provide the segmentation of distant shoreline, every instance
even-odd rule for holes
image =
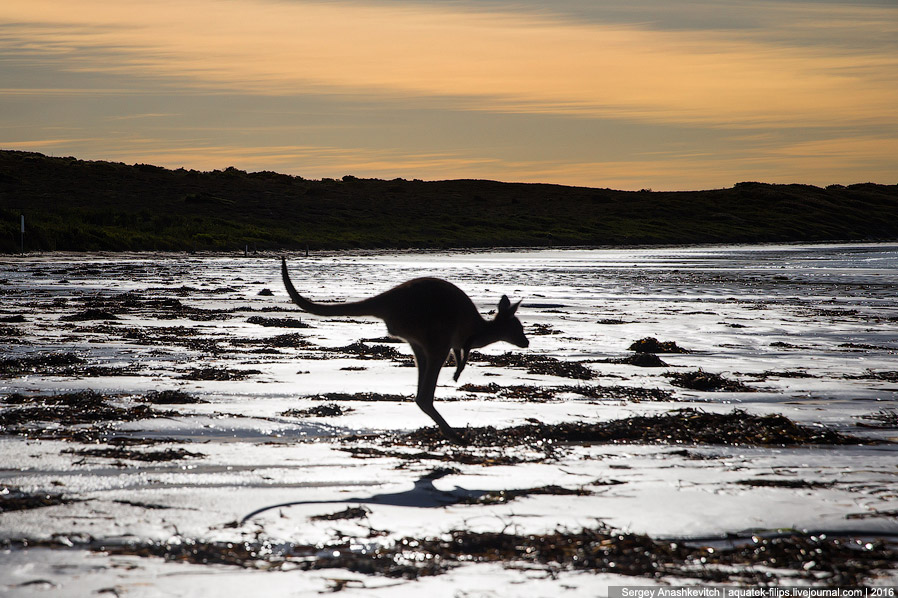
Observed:
[[[21,251],[21,215],[25,215],[25,251],[134,251],[243,252],[355,250],[468,250],[494,248],[598,248],[777,243],[887,242],[898,240],[898,186],[869,183],[825,187],[744,182],[727,189],[670,192],[628,191],[543,184],[466,180],[435,181],[362,179],[355,177],[315,180],[269,172],[249,173],[232,168],[209,172],[52,157],[37,153],[0,150],[0,253],[15,254]]]
[[[149,256],[170,257],[181,257],[185,255],[201,258],[237,258],[278,260],[282,257],[289,259],[345,257],[375,257],[393,255],[459,254],[557,252],[580,251],[667,251],[680,249],[709,250],[743,249],[749,248],[761,251],[774,251],[778,249],[803,248],[840,248],[895,247],[898,251],[898,239],[881,241],[847,241],[843,240],[811,242],[705,243],[692,244],[648,245],[562,246],[541,246],[446,248],[373,248],[323,249],[310,251],[308,256],[301,250],[261,250],[244,256],[242,251],[212,250],[121,250],[74,251],[66,250],[28,251],[24,254],[16,253],[0,253],[0,260],[30,259],[41,257],[56,260],[69,258],[74,259],[85,256],[104,257],[115,259],[129,258],[144,259]]]

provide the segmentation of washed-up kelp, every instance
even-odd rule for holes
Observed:
[[[574,393],[592,399],[642,401],[676,401],[671,393],[660,389],[614,385],[609,386],[589,385],[542,386],[528,385],[521,385],[501,386],[495,383],[490,383],[485,385],[466,384],[459,387],[459,390],[476,393],[487,393],[492,394],[501,399],[523,400],[537,402],[543,402],[556,400],[559,393]]]
[[[21,358],[13,358],[0,360],[0,377],[11,377],[29,374],[67,373],[73,366],[82,365],[85,361],[73,353],[45,353]]]
[[[85,301],[85,310],[79,313],[94,312],[98,315],[102,313],[114,315],[127,313],[138,314],[150,314],[159,319],[187,319],[195,321],[205,321],[226,319],[232,316],[225,310],[211,310],[184,305],[180,300],[170,297],[145,297],[141,294],[129,292],[106,297],[92,297]],[[217,294],[211,291],[204,291],[183,286],[181,289],[146,289],[150,293],[159,292],[183,296],[202,293]],[[103,317],[78,318],[79,314],[73,314],[76,322],[80,319],[116,319]]]
[[[470,362],[485,362],[496,367],[510,367],[525,368],[531,374],[556,376],[584,380],[589,380],[595,378],[595,373],[580,362],[563,361],[549,356],[530,353],[521,353],[507,352],[500,355],[492,355],[476,352],[472,352],[469,359]]]
[[[752,487],[781,488],[799,489],[812,488],[828,488],[834,486],[833,482],[810,481],[797,479],[779,479],[755,478],[751,479],[737,481],[736,484]]]
[[[653,337],[646,337],[632,343],[628,348],[629,350],[641,353],[661,353],[682,354],[691,352],[678,346],[676,342],[670,341],[661,342]]]
[[[0,412],[0,423],[3,427],[43,422],[53,422],[65,425],[84,424],[113,421],[132,421],[165,415],[155,411],[147,405],[138,405],[128,408],[118,407],[108,403],[108,397],[92,391],[79,391],[79,392],[51,395],[27,396],[16,393],[5,397],[2,401],[8,406]]]
[[[476,497],[471,497],[461,501],[462,503],[467,504],[487,505],[504,504],[520,497],[535,495],[572,496],[588,496],[593,493],[583,488],[571,489],[556,485],[545,486],[521,489],[516,489],[492,491]]]
[[[111,447],[109,448],[69,449],[63,452],[65,452],[85,457],[91,457],[126,460],[131,460],[145,462],[165,462],[189,458],[205,457],[202,453],[188,451],[180,448],[176,449],[169,449],[154,451],[141,451],[119,447]]]
[[[419,463],[425,461],[434,461],[470,465],[493,466],[514,465],[529,462],[542,462],[546,460],[545,456],[527,458],[506,452],[496,451],[477,452],[469,450],[432,451],[384,449],[367,446],[344,446],[339,449],[345,451],[357,458],[397,458],[409,463]],[[350,436],[344,439],[348,442],[355,442],[363,440],[371,440],[371,437]]]
[[[633,365],[639,367],[669,367],[669,365],[651,352],[637,352],[627,357],[605,360],[601,362],[616,364]]]
[[[336,403],[327,403],[306,409],[290,409],[281,414],[286,417],[297,417],[301,418],[308,417],[323,417],[340,416],[353,411],[352,408],[342,406]]]
[[[710,413],[693,409],[682,409],[659,415],[639,416],[603,422],[565,422],[557,424],[532,423],[498,430],[492,426],[467,428],[456,430],[468,445],[483,447],[537,445],[547,442],[576,443],[647,443],[770,446],[785,446],[815,444],[860,444],[876,442],[843,434],[826,428],[800,425],[781,415],[775,414],[760,416],[737,410],[727,413]],[[388,442],[409,445],[443,445],[447,443],[437,427],[420,429],[394,438]]]
[[[875,413],[858,416],[866,422],[858,422],[857,425],[861,427],[888,429],[898,429],[898,411],[891,409],[884,409]]]
[[[378,359],[401,360],[406,358],[394,348],[384,345],[368,345],[362,342],[357,342],[341,347],[319,347],[318,349],[322,351],[340,353],[346,354],[358,359]]]
[[[316,400],[339,401],[388,402],[400,402],[413,401],[414,397],[403,395],[371,392],[349,393],[332,392],[306,397],[307,398]]]
[[[83,311],[60,317],[61,321],[69,322],[92,321],[100,320],[104,321],[111,320],[115,320],[119,319],[116,315],[107,311],[96,309],[88,309]]]
[[[195,368],[180,376],[179,379],[199,381],[234,381],[243,380],[252,375],[261,374],[261,370],[249,369],[244,370],[224,368],[206,367],[208,368]]]
[[[0,489],[0,513],[25,510],[70,503],[75,501],[56,493],[34,492],[31,493],[22,491],[19,488],[3,486]]]
[[[755,390],[738,381],[728,379],[718,374],[707,372],[700,369],[694,372],[674,373],[664,374],[671,379],[671,384],[684,388],[701,391],[749,392]]]
[[[181,390],[165,390],[163,391],[151,391],[144,396],[143,400],[149,403],[156,404],[193,404],[206,402]]]
[[[250,569],[281,570],[307,570],[342,569],[368,575],[410,579],[433,576],[470,563],[498,563],[542,568],[554,574],[563,571],[606,573],[652,579],[667,578],[750,584],[771,584],[800,580],[831,586],[858,586],[874,578],[877,571],[893,569],[898,563],[898,554],[885,541],[795,533],[771,536],[756,535],[749,538],[729,538],[726,542],[718,541],[713,548],[694,541],[660,540],[639,534],[623,533],[604,528],[532,534],[455,530],[434,538],[403,537],[391,545],[362,549],[346,541],[318,546],[260,541],[210,542],[178,537],[176,542],[105,542],[89,538],[55,538],[47,540],[7,540],[1,544],[7,547],[81,548],[116,555],[162,558],[169,561],[206,565],[227,565]],[[349,509],[339,514],[364,516]]]
[[[246,321],[249,323],[269,327],[294,328],[311,328],[313,326],[303,321],[290,318],[275,318],[259,316],[252,316]]]
[[[369,509],[362,507],[349,507],[344,510],[328,514],[312,516],[308,519],[315,521],[332,521],[343,520],[362,519],[367,517],[370,512]]]

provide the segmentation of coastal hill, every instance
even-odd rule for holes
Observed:
[[[421,248],[784,242],[898,239],[898,185],[862,184],[822,187],[745,182],[726,189],[682,192],[618,191],[607,189],[471,180],[427,181],[362,179],[347,175],[341,179],[312,180],[271,172],[246,172],[232,168],[208,172],[56,157],[21,151],[0,151],[0,252],[19,252],[21,214],[26,218],[25,250],[204,250],[241,251],[247,246],[251,249]]]

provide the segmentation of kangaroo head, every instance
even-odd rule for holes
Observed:
[[[498,308],[494,321],[494,325],[499,332],[499,339],[520,347],[524,348],[529,346],[529,341],[525,336],[522,324],[515,315],[521,301],[512,304],[506,295],[503,295],[498,304]]]

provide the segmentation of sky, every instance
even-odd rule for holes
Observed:
[[[0,147],[88,159],[210,170],[232,166],[247,171],[269,170],[312,178],[353,176],[434,180],[470,178],[628,189],[687,190],[728,187],[743,181],[815,184],[898,183],[898,0],[865,1],[755,0],[395,0],[361,1],[254,0],[4,0],[0,5]]]

